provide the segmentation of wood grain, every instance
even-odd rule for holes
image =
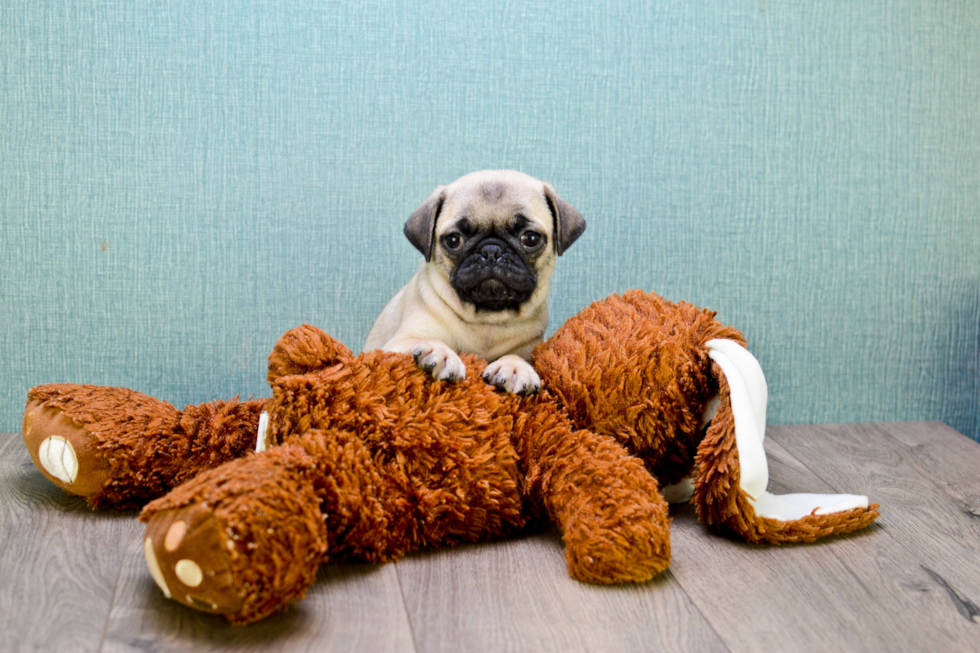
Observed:
[[[942,440],[950,449],[944,452],[942,446],[912,447],[902,443],[901,438],[913,438],[917,428],[891,424],[854,424],[805,427],[775,427],[773,437],[799,458],[811,461],[814,470],[833,485],[868,495],[884,506],[880,522],[897,541],[914,554],[937,580],[931,585],[948,594],[947,587],[961,599],[950,603],[980,605],[980,520],[970,512],[969,506],[980,497],[980,476],[966,467],[971,462],[977,462],[977,445],[950,430]],[[980,639],[980,617],[969,620]]]
[[[598,588],[568,578],[560,536],[552,531],[501,542],[420,553],[394,565],[325,566],[309,595],[292,610],[249,627],[237,628],[164,599],[146,571],[141,549],[143,528],[130,513],[91,512],[81,500],[64,495],[33,468],[18,434],[0,434],[0,626],[4,650],[134,650],[386,651],[653,650],[684,651],[889,651],[980,650],[980,446],[940,423],[769,427],[767,442],[773,491],[864,492],[882,504],[882,518],[868,531],[807,545],[752,546],[709,531],[687,506],[673,509],[671,570],[649,584]]]
[[[945,597],[928,590],[935,585],[913,554],[891,538],[886,529],[876,525],[865,531],[812,544],[773,546],[752,545],[710,533],[689,507],[678,514],[673,524],[674,572],[679,582],[732,651],[910,651],[933,650],[938,640],[956,650],[969,650],[976,645],[976,633],[949,609]],[[837,492],[852,488],[831,486],[782,448],[772,435],[767,440],[772,492]]]
[[[669,572],[646,584],[608,587],[588,585],[574,581],[567,574],[560,537],[553,531],[513,540],[416,554],[396,564],[419,651],[430,653],[441,651],[634,651],[655,650],[678,651],[723,651],[727,650]]]
[[[138,541],[140,529],[132,513],[94,513],[83,500],[66,494],[52,484],[35,469],[19,434],[0,434],[0,630],[3,650],[86,651],[99,650],[127,544]]]
[[[104,651],[150,650],[155,651],[187,651],[205,649],[212,651],[377,651],[414,651],[412,634],[404,607],[394,567],[390,565],[321,566],[318,579],[305,598],[293,608],[249,626],[238,627],[228,624],[223,618],[193,611],[163,596],[147,572],[140,540],[129,547],[105,637]]]
[[[934,480],[939,488],[959,505],[964,514],[972,518],[980,518],[980,483],[977,476],[980,471],[980,447],[976,442],[941,422],[914,422],[908,423],[879,424],[876,429],[891,439],[912,449],[908,461],[919,473]]]

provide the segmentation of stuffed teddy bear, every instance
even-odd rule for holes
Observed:
[[[461,382],[432,381],[408,356],[372,350],[358,356],[317,328],[305,325],[283,335],[269,358],[270,400],[212,402],[183,409],[125,389],[70,385],[39,386],[29,392],[22,433],[36,465],[51,481],[102,509],[148,503],[139,517],[147,523],[144,551],[151,574],[165,595],[196,609],[221,614],[237,624],[254,622],[302,598],[323,561],[392,561],[415,549],[502,538],[535,525],[554,522],[562,532],[570,576],[592,583],[643,582],[667,568],[671,559],[666,494],[693,501],[700,519],[754,542],[798,542],[866,527],[878,516],[877,505],[857,495],[770,495],[763,442],[767,393],[764,376],[739,332],[716,321],[712,312],[638,290],[594,302],[534,351],[534,364],[543,381],[543,391],[527,397],[499,392],[481,376],[487,364],[473,356],[463,357],[470,374]]]

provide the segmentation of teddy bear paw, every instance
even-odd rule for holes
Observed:
[[[22,425],[22,435],[33,462],[46,478],[69,493],[87,498],[99,491],[109,478],[109,464],[99,453],[95,437],[82,425],[69,418],[59,409],[33,399],[27,404]]]
[[[236,543],[224,536],[218,520],[204,504],[193,504],[186,507],[158,512],[149,520],[144,541],[144,553],[151,575],[165,596],[197,610],[217,614],[229,614],[240,610],[243,602],[232,572],[230,556]]]
[[[665,570],[670,564],[670,552],[669,535],[665,532],[638,542],[630,538],[612,537],[608,538],[596,537],[576,542],[566,542],[566,560],[570,575],[579,581],[600,584],[646,581]]]

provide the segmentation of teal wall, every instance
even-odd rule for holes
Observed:
[[[357,350],[382,304],[413,274],[419,255],[401,236],[401,223],[434,186],[476,169],[508,166],[549,181],[589,219],[589,229],[562,261],[554,283],[552,328],[592,300],[636,286],[715,308],[723,320],[744,330],[769,376],[773,422],[939,419],[978,438],[980,303],[980,2],[875,0],[845,3],[773,1],[501,3],[313,2],[4,0],[0,22],[0,430],[17,431],[26,390],[34,384],[66,381],[129,386],[181,405],[236,394],[266,396],[265,359],[280,332],[305,321],[318,324]]]

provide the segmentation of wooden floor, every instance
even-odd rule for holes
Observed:
[[[306,600],[290,611],[249,627],[237,628],[164,599],[146,571],[141,544],[142,527],[131,514],[96,513],[53,487],[33,468],[18,434],[0,434],[0,651],[230,650],[243,651],[765,651],[980,651],[980,445],[939,423],[769,427],[767,440],[773,491],[860,492],[882,504],[880,521],[866,532],[809,545],[774,547],[747,545],[714,534],[698,523],[690,507],[674,508],[672,530],[673,561],[670,570],[651,583],[622,587],[594,587],[572,581],[566,576],[560,538],[554,531],[499,543],[421,553],[393,565],[325,567]]]

